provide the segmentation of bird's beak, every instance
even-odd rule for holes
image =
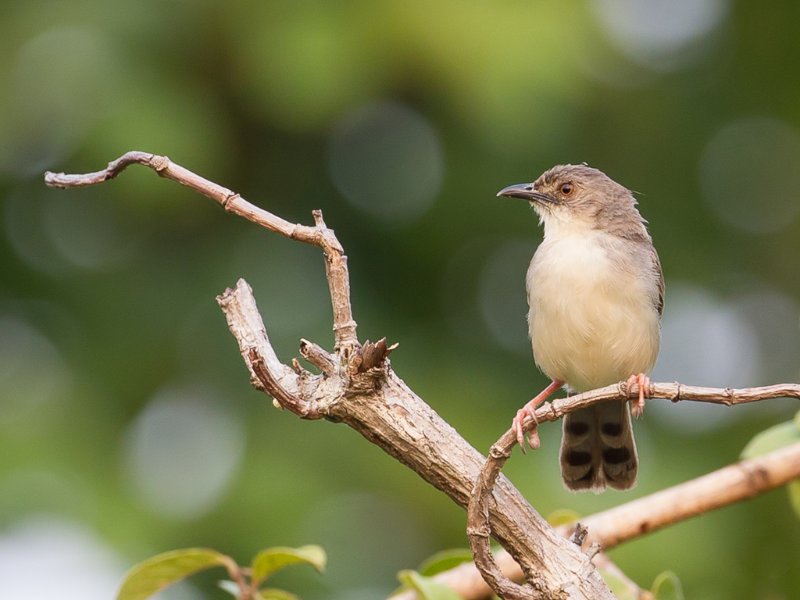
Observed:
[[[536,191],[532,184],[526,183],[528,184],[517,184],[508,186],[504,188],[497,193],[497,197],[505,197],[525,199],[529,201],[542,202],[554,204],[558,202],[555,199],[548,195]]]

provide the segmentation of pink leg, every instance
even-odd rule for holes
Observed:
[[[539,438],[536,426],[535,409],[550,396],[565,384],[558,380],[553,380],[547,387],[518,411],[512,422],[512,428],[522,451],[525,452],[525,420],[533,420],[533,426],[530,431],[528,439],[528,443],[532,449],[537,449],[540,444]]]
[[[645,404],[645,390],[649,390],[651,384],[651,380],[646,374],[641,373],[637,375],[631,375],[627,380],[626,384],[628,391],[635,383],[638,387],[638,398],[632,402],[631,411],[632,415],[637,419],[643,415]]]

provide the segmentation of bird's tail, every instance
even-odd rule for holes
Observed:
[[[632,431],[630,411],[628,402],[614,400],[601,403],[589,408],[570,413],[563,419],[563,432],[560,456],[562,478],[567,488],[577,491],[590,490],[601,493],[607,486],[622,490],[631,488],[637,482],[638,458]]]

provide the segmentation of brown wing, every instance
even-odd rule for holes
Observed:
[[[663,313],[665,289],[665,283],[659,257],[655,247],[651,245],[651,255],[653,266],[657,273],[658,277],[658,285],[657,308],[660,317]]]

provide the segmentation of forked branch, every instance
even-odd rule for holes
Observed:
[[[316,245],[323,250],[333,313],[335,346],[333,354],[306,340],[301,341],[300,354],[321,371],[313,375],[294,360],[290,367],[282,363],[273,349],[249,286],[242,280],[217,298],[256,387],[272,396],[276,404],[305,419],[325,419],[345,423],[411,469],[463,507],[470,503],[469,530],[477,550],[476,556],[484,555],[490,568],[494,562],[487,548],[490,534],[507,549],[523,569],[529,585],[522,587],[507,580],[498,569],[488,572],[507,598],[612,599],[611,593],[581,549],[549,526],[499,471],[513,449],[514,437],[509,430],[492,448],[488,462],[395,375],[387,358],[393,348],[384,341],[359,343],[352,313],[346,255],[333,231],[325,225],[321,212],[314,211],[314,226],[293,224],[248,202],[238,194],[204,178],[159,155],[130,151],[100,171],[79,175],[48,173],[44,177],[49,186],[64,188],[92,185],[112,179],[131,164],[141,164],[216,201],[225,209],[288,238]],[[775,386],[745,390],[717,390],[669,384],[653,384],[649,396],[675,400],[713,401],[730,404],[779,396],[800,396],[800,386]],[[626,390],[622,384],[559,400],[540,408],[536,413],[538,422],[554,420],[571,411],[613,398],[625,398],[636,389]],[[622,540],[631,537],[618,522],[609,528]]]
[[[329,354],[311,342],[303,340],[300,353],[322,371],[315,375],[301,368],[298,362],[286,367],[276,356],[248,285],[243,280],[218,298],[255,386],[273,396],[274,402],[300,416],[344,422],[465,507],[473,487],[473,483],[485,459],[395,375],[386,357],[393,347],[382,341],[359,345],[350,306],[349,284],[345,258],[340,244],[316,211],[314,227],[294,225],[249,203],[235,193],[193,173],[162,156],[133,151],[110,163],[105,170],[83,175],[46,174],[46,182],[53,187],[77,187],[105,182],[131,164],[141,164],[212,199],[228,210],[287,237],[320,246],[325,252],[327,277],[333,306],[336,352]],[[587,557],[575,546],[556,533],[509,482],[501,478],[495,491],[496,502],[489,510],[493,534],[525,567],[542,598],[612,599],[610,592]]]

